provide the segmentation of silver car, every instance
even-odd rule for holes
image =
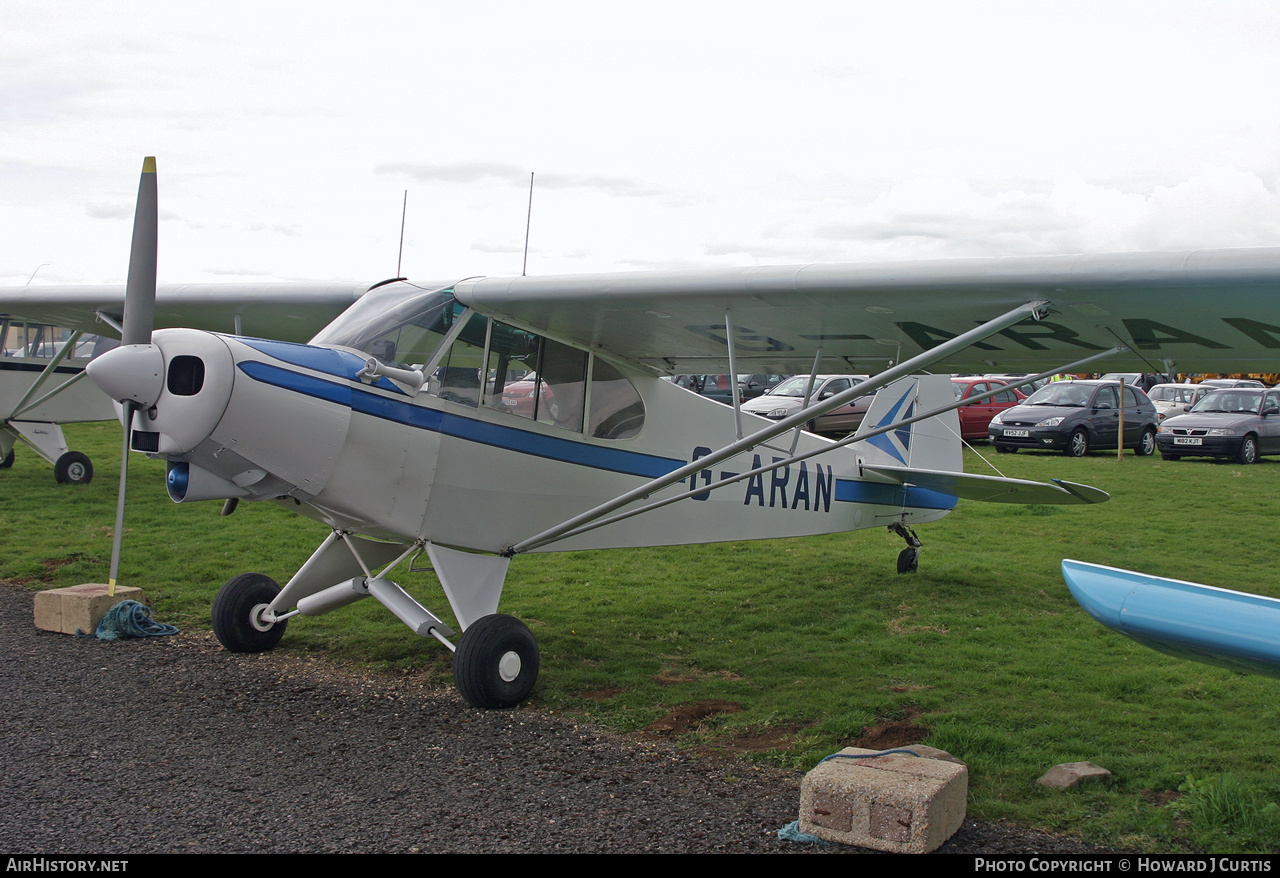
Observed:
[[[781,420],[797,412],[802,408],[810,380],[809,375],[791,377],[765,394],[743,404],[742,410],[774,420]],[[857,430],[874,397],[872,393],[811,419],[806,426],[810,432],[834,436],[841,436]],[[814,381],[810,402],[812,404],[847,390],[866,379],[866,375],[818,375]]]
[[[1209,456],[1231,458],[1242,464],[1253,464],[1263,455],[1280,453],[1280,391],[1241,387],[1215,390],[1196,403],[1186,414],[1168,418],[1159,425],[1156,441],[1163,458],[1167,460],[1177,460],[1184,456]]]

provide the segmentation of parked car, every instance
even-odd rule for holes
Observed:
[[[1201,384],[1166,383],[1157,385],[1148,392],[1148,396],[1155,405],[1161,420],[1184,413],[1193,405],[1215,388]]]
[[[988,428],[989,439],[999,452],[1010,453],[1022,448],[1031,449],[1060,450],[1071,456],[1083,456],[1092,448],[1115,448],[1119,440],[1120,409],[1119,402],[1120,382],[1099,380],[1079,380],[1051,383],[1037,391],[1020,404],[994,416]],[[1135,450],[1138,455],[1150,455],[1155,451],[1158,416],[1154,405],[1143,391],[1126,385],[1124,389],[1124,446]]]
[[[729,375],[680,375],[673,378],[675,384],[728,405],[732,405]],[[739,397],[744,402],[762,395],[788,377],[784,375],[755,374],[745,375],[739,374],[737,378]]]
[[[988,438],[988,426],[994,415],[1018,404],[1027,398],[1020,390],[1009,387],[1004,380],[985,377],[952,377],[956,400],[979,396],[998,387],[1006,388],[984,400],[958,408],[962,438],[969,440],[981,440]]]
[[[1240,387],[1266,389],[1265,383],[1257,379],[1233,379],[1225,378],[1223,379],[1207,379],[1201,382],[1199,385],[1214,388],[1233,388]]]
[[[1050,382],[1050,378],[1043,378],[1027,383],[1019,383],[1030,377],[1030,373],[1022,374],[988,374],[982,377],[998,379],[1014,387],[1025,396],[1032,393]]]
[[[743,404],[742,410],[774,420],[781,420],[799,411],[803,405],[810,378],[805,375],[787,379],[767,393]],[[826,413],[808,422],[807,427],[811,432],[836,436],[842,436],[857,429],[871,404],[874,392]],[[815,380],[810,400],[812,404],[846,390],[866,379],[866,375],[818,375]]]
[[[1161,423],[1157,437],[1157,444],[1165,460],[1177,460],[1184,456],[1208,456],[1232,458],[1243,464],[1253,464],[1263,455],[1280,453],[1280,390],[1249,388],[1222,388],[1211,392],[1197,403],[1185,414],[1169,418]]]
[[[538,409],[553,404],[554,394],[545,381],[535,382],[536,375],[529,378],[507,384],[502,391],[502,404],[507,412],[528,418],[535,417],[535,386],[540,392],[541,396],[537,403]]]

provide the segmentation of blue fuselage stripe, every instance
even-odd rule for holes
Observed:
[[[586,444],[579,440],[560,439],[439,411],[400,400],[390,399],[358,388],[257,361],[238,363],[240,370],[253,379],[288,390],[348,407],[362,414],[470,441],[559,461],[646,478],[658,478],[684,465],[686,461]],[[833,500],[845,502],[933,509],[950,509],[956,505],[955,497],[914,487],[897,486],[837,478]]]

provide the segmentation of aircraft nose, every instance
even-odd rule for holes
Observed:
[[[153,406],[164,389],[164,358],[159,348],[155,344],[122,345],[101,355],[88,364],[86,370],[91,380],[112,399],[121,402],[132,402],[143,408]]]

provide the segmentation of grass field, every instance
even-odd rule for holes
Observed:
[[[512,562],[502,609],[527,621],[540,640],[543,673],[528,708],[571,713],[620,731],[643,729],[684,704],[735,702],[742,710],[713,713],[677,737],[680,745],[753,751],[753,757],[802,769],[875,729],[915,729],[917,737],[966,759],[972,769],[969,814],[1067,833],[1105,844],[1153,851],[1280,852],[1278,681],[1184,662],[1148,650],[1096,624],[1072,602],[1058,569],[1065,556],[1280,597],[1280,566],[1271,563],[1271,529],[1280,505],[1280,459],[1253,466],[1096,453],[1084,459],[1022,454],[996,456],[980,449],[1011,478],[1067,478],[1111,491],[1113,500],[1096,507],[1024,507],[964,502],[947,520],[918,529],[925,546],[917,575],[897,576],[893,567],[902,542],[881,529],[819,538],[676,548],[520,556]],[[246,504],[224,519],[216,502],[174,506],[164,494],[162,464],[133,455],[121,583],[145,587],[156,618],[189,629],[207,629],[210,601],[222,581],[253,569],[285,581],[325,535],[324,527],[266,504]],[[2,479],[0,577],[34,589],[106,580],[119,460],[119,426],[102,424],[68,427],[70,445],[91,455],[97,472],[90,486],[56,486],[49,468],[24,447]],[[418,639],[373,601],[320,617],[294,620],[279,649],[306,651],[394,674],[450,681],[448,652],[437,643]],[[1054,764],[1085,759],[1113,771],[1110,783],[1065,792],[1042,789],[1035,780]],[[448,607],[429,572],[399,580],[430,608],[447,616]],[[967,471],[991,472],[980,458],[966,451]]]

